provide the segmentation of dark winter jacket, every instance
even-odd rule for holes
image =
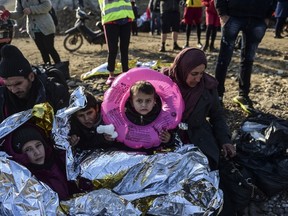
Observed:
[[[218,95],[216,88],[211,90],[205,89],[194,109],[188,118],[186,122],[188,125],[188,131],[180,131],[180,136],[184,138],[183,142],[197,145],[206,156],[208,157],[211,169],[215,169],[218,168],[220,153],[221,146],[224,144],[231,143],[229,129],[223,116],[223,110],[219,102]]]
[[[129,101],[126,104],[125,109],[125,113],[130,122],[131,122],[137,125],[147,125],[154,121],[157,117],[159,114],[161,110],[161,104],[158,102],[148,114],[144,116],[138,113],[137,112],[131,105]]]
[[[108,141],[105,139],[103,134],[98,134],[96,130],[96,128],[100,125],[105,125],[100,115],[98,115],[97,123],[96,123],[94,127],[90,128],[87,128],[80,123],[75,117],[71,117],[71,129],[69,134],[72,135],[76,135],[81,138],[80,139],[78,143],[74,148],[75,148],[75,150],[80,152],[84,150],[88,150],[103,149],[113,148],[114,142]]]
[[[175,12],[173,11],[179,12],[180,8],[179,6],[180,0],[160,0],[160,13],[162,14],[166,12]]]
[[[160,12],[160,0],[150,0],[149,3],[149,5],[148,6],[151,12]]]
[[[34,80],[30,91],[29,99],[27,100],[20,99],[16,96],[11,93],[5,86],[0,86],[0,121],[2,121],[9,116],[15,113],[27,110],[32,108],[36,104],[47,102],[53,107],[54,113],[56,113],[56,111],[69,105],[69,100],[70,96],[68,90],[61,84],[50,81],[46,79],[40,75],[36,75]]]
[[[224,0],[215,0],[216,9],[217,9],[219,15],[224,15],[240,17],[246,17],[265,18],[269,18],[271,17],[276,5],[276,0]]]

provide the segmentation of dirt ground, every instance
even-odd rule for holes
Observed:
[[[263,112],[272,114],[284,119],[288,120],[288,78],[288,38],[278,39],[273,39],[273,29],[268,29],[266,34],[262,42],[259,47],[256,59],[255,58],[250,97],[255,103],[255,108]],[[106,44],[101,50],[100,45],[92,45],[85,41],[83,46],[77,51],[73,53],[66,51],[63,46],[64,36],[56,36],[55,43],[57,49],[63,61],[67,59],[70,63],[70,73],[73,80],[78,80],[81,74],[86,72],[106,62],[107,50]],[[159,53],[160,43],[160,36],[150,36],[149,33],[140,32],[138,36],[131,36],[131,40],[129,56],[130,59],[138,59],[142,62],[147,62],[160,59],[163,62],[172,63],[177,52],[172,51],[173,44],[170,36],[168,37],[166,53]],[[229,124],[232,130],[237,129],[240,123],[247,116],[239,108],[231,102],[232,98],[238,94],[238,84],[237,79],[239,64],[239,51],[235,51],[232,61],[229,68],[226,84],[226,91],[224,99],[225,109]],[[33,41],[29,38],[14,38],[12,43],[20,48],[32,64],[41,64],[42,62],[40,55]],[[99,76],[86,81],[85,83],[77,82],[76,85],[84,84],[92,89],[97,89],[100,96],[107,87],[104,85],[105,79]],[[207,52],[208,64],[207,72],[213,75],[218,53],[211,53]],[[178,44],[182,47],[185,43],[185,34],[183,31],[179,36]],[[192,31],[192,35],[190,42],[190,46],[196,46],[196,40],[195,31]],[[215,47],[219,48],[220,32],[218,33]],[[202,44],[204,42],[205,32],[202,32]]]

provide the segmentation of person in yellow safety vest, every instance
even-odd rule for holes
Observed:
[[[202,12],[202,8],[203,6],[201,0],[186,0],[186,4],[184,10],[183,17],[184,15],[182,22],[186,24],[186,43],[183,48],[189,47],[189,40],[191,32],[191,29],[192,25],[195,25],[197,30],[197,46],[198,48],[202,48],[201,39],[201,32]]]
[[[98,0],[101,12],[102,22],[104,29],[106,41],[108,48],[108,55],[107,60],[108,64],[107,69],[110,73],[108,78],[106,82],[107,85],[111,85],[115,78],[114,75],[115,66],[118,49],[118,40],[120,40],[120,51],[121,57],[122,71],[124,72],[128,71],[128,53],[130,40],[131,28],[131,24],[134,18],[134,14],[130,0]]]

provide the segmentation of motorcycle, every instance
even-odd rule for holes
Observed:
[[[104,32],[102,24],[98,21],[95,25],[100,29],[95,31],[94,31],[89,28],[86,24],[85,21],[90,19],[90,15],[85,12],[79,8],[76,11],[76,17],[77,19],[73,27],[65,31],[66,36],[65,36],[63,44],[65,49],[71,52],[73,52],[79,49],[83,44],[84,38],[91,44],[100,44],[102,49],[104,43],[106,43],[105,38]]]

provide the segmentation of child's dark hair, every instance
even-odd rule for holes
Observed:
[[[86,98],[87,102],[85,107],[79,111],[85,111],[91,108],[95,108],[95,107],[99,106],[100,102],[92,95],[93,94],[87,91],[85,91],[84,94]]]
[[[144,93],[145,94],[152,95],[152,94],[156,95],[156,91],[154,87],[150,82],[146,81],[138,81],[136,82],[131,86],[130,91],[130,96],[132,96],[138,92]]]

